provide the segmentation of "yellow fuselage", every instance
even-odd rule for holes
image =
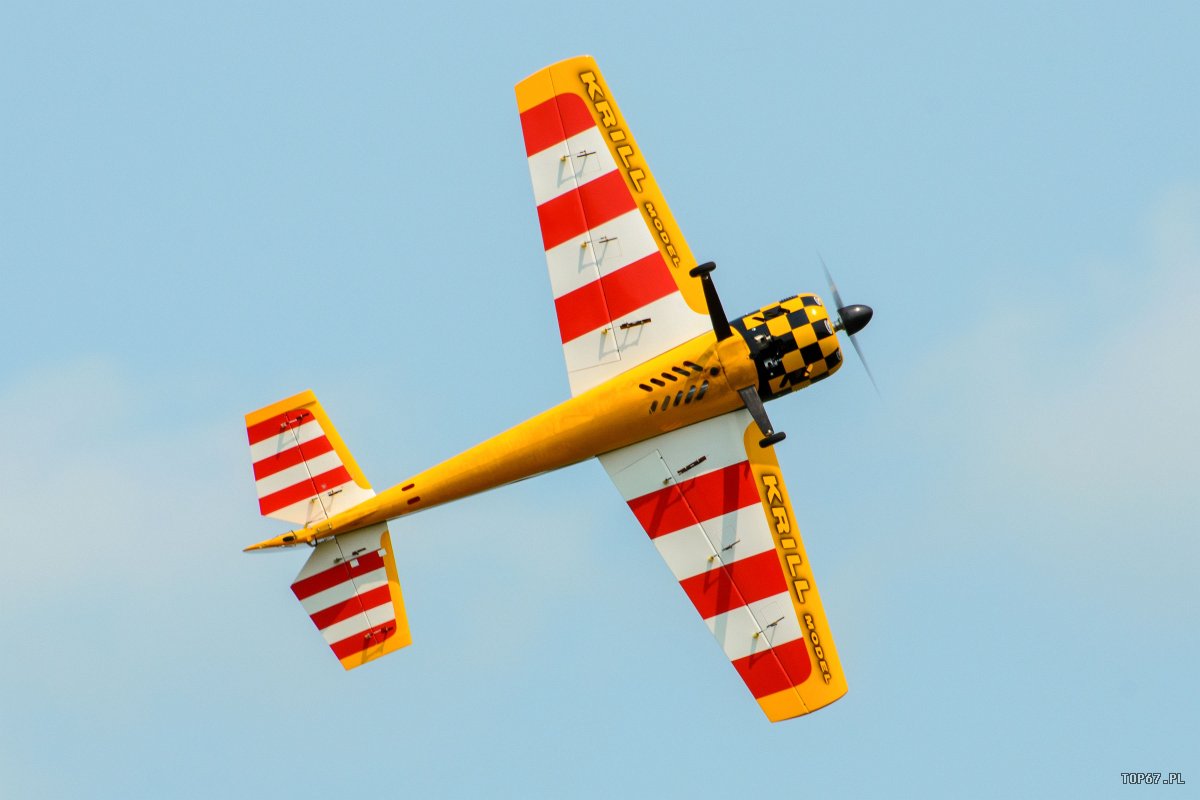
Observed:
[[[824,346],[809,345],[809,356],[821,350],[821,362],[812,379],[824,378],[840,367],[840,355],[823,306],[800,303],[804,298],[790,298],[735,322],[737,334],[718,343],[713,333],[702,335],[615,377],[390,488],[348,510],[310,527],[262,542],[253,549],[308,543],[422,510],[573,464],[743,407],[739,388],[756,385],[765,400],[808,385],[811,379],[782,385],[764,376],[752,353],[771,325],[772,339],[780,335],[788,318],[801,320],[805,329],[815,325],[829,329]],[[793,369],[808,370],[798,347],[793,350]],[[822,361],[832,354],[837,360],[831,367]]]

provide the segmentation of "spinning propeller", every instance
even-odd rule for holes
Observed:
[[[822,257],[819,255],[824,273],[836,306],[838,319],[835,325],[835,331],[845,331],[859,358],[876,392],[880,396],[879,390],[855,336],[863,328],[869,323],[873,315],[873,311],[869,306],[858,304],[845,307],[833,279]]]

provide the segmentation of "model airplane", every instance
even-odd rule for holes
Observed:
[[[852,335],[870,320],[870,308],[838,305],[836,320],[813,293],[793,296],[734,321],[726,318],[711,277],[712,263],[697,265],[592,57],[576,57],[545,68],[516,85],[517,102],[573,398],[379,494],[373,491],[315,397],[307,391],[246,416],[260,512],[301,527],[246,549],[308,545],[314,549],[291,588],[346,670],[411,643],[387,521],[596,456],[768,718],[775,721],[806,714],[843,696],[847,686],[773,448],[785,435],[774,430],[762,403],[826,379],[843,363],[837,330]]]

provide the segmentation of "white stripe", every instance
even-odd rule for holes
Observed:
[[[748,460],[744,439],[745,431],[752,422],[749,412],[742,409],[736,412],[728,413],[658,437],[652,440],[668,466],[681,482],[689,480]],[[681,475],[677,472],[702,457],[706,459]]]
[[[629,469],[651,452],[658,452],[669,471],[679,483],[746,461],[748,457],[744,445],[744,431],[752,422],[749,412],[743,409],[700,422],[600,456],[601,462],[625,500],[629,501],[661,489],[666,475],[659,469],[648,472]],[[703,457],[702,461],[680,476],[677,471],[691,464]]]
[[[626,502],[665,487],[670,482],[671,474],[661,458],[657,446],[663,439],[682,431],[675,431],[599,456],[599,460],[623,498]],[[684,431],[699,426],[694,425]]]
[[[379,606],[367,610],[366,614],[360,613],[350,618],[325,628],[321,632],[327,643],[331,645],[335,643],[366,631],[381,623],[395,618],[393,607],[390,600]],[[372,623],[367,615],[380,621]]]
[[[389,599],[387,603],[366,610],[366,615],[373,628],[376,627],[390,620],[395,620],[394,598],[389,594]]]
[[[343,562],[348,554],[360,548],[376,550],[382,546],[382,536],[386,528],[386,523],[379,523],[337,537],[337,539],[324,541],[317,545],[292,583],[294,584],[327,570]]]
[[[381,567],[357,578],[348,578],[344,582],[312,595],[301,601],[303,607],[310,616],[316,613],[348,600],[355,596],[387,584],[386,568]]]
[[[313,523],[327,518],[326,509],[329,515],[338,513],[374,496],[374,491],[360,487],[352,480],[338,486],[329,488],[320,495],[304,499],[265,515],[269,517],[308,527]],[[331,497],[330,492],[335,492]]]
[[[540,205],[598,177],[616,169],[616,164],[606,143],[598,128],[594,126],[568,139],[565,144],[560,142],[528,158],[536,205]],[[562,156],[569,156],[565,161]]]
[[[260,499],[265,498],[277,492],[299,486],[305,489],[310,497],[329,490],[313,486],[311,479],[321,475],[342,465],[340,458],[335,452],[328,452],[310,460],[304,461],[256,481],[256,490]]]
[[[572,396],[576,396],[673,348],[705,333],[711,333],[711,323],[708,317],[694,312],[677,291],[612,321],[610,334],[603,334],[603,327],[563,344]],[[619,360],[600,360],[613,350],[603,339],[611,339],[619,350]],[[634,322],[646,318],[652,319],[650,323],[623,330],[619,326],[625,322]]]
[[[293,586],[306,579],[329,569],[342,561],[341,551],[335,540],[327,540],[317,545],[313,550],[300,571],[292,582]]]
[[[340,456],[334,451],[329,451],[309,460],[297,464],[256,481],[256,489],[260,499],[274,493],[294,486],[343,465]],[[319,487],[314,491],[321,491]]]
[[[704,621],[731,661],[796,640],[803,635],[790,595],[786,592],[729,611]]]
[[[302,500],[267,514],[266,516],[306,527],[312,522],[326,518],[325,512],[316,497]]]
[[[767,528],[761,505],[757,503],[653,539],[655,547],[677,580],[682,581],[718,567],[774,549],[774,543]],[[734,545],[728,550],[723,549],[728,545]],[[710,561],[715,554],[719,557]]]
[[[297,427],[287,430],[281,430],[281,433],[250,446],[252,464],[294,448],[300,443],[304,443],[325,435],[318,422],[313,419]]]
[[[607,322],[602,326],[563,344],[564,356],[568,373],[602,364],[616,362],[620,359],[621,355],[616,342],[616,337],[612,335],[613,325]],[[579,394],[575,389],[572,381],[573,394]],[[616,369],[617,374],[624,370]]]
[[[547,264],[554,298],[557,299],[596,280],[599,274],[607,275],[658,250],[656,240],[651,236],[639,209],[635,208],[595,227],[586,233],[568,240],[546,251]]]
[[[701,521],[701,525],[714,547],[720,547],[720,560],[727,565],[740,560],[775,548],[775,543],[761,504],[756,497],[754,502],[736,511]]]

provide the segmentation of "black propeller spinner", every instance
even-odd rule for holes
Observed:
[[[837,309],[839,320],[835,328],[837,330],[845,330],[847,334],[853,336],[868,324],[873,315],[873,311],[869,306],[857,304],[851,306],[841,307]]]

